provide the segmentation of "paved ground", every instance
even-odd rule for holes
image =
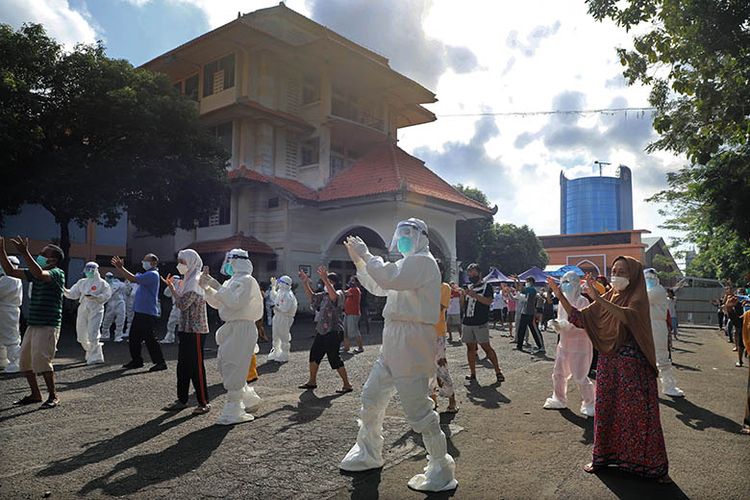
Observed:
[[[347,368],[357,391],[340,397],[333,392],[340,386],[335,374],[323,368],[316,392],[301,392],[295,386],[305,381],[311,324],[302,322],[295,326],[292,361],[286,365],[265,364],[265,355],[260,355],[261,380],[255,387],[265,402],[255,421],[234,427],[213,426],[225,394],[216,370],[215,346],[211,341],[206,368],[215,411],[205,416],[191,417],[189,411],[169,415],[158,410],[174,399],[176,346],[165,348],[171,370],[159,373],[123,372],[119,367],[126,359],[126,345],[106,343],[107,366],[85,367],[81,351],[68,331],[62,337],[57,368],[62,406],[52,411],[11,407],[11,402],[25,394],[25,381],[17,376],[0,376],[0,498],[15,498],[125,496],[131,498],[181,498],[212,497],[247,498],[425,498],[405,487],[406,480],[421,469],[425,461],[420,439],[410,431],[395,400],[390,406],[386,423],[386,466],[382,471],[352,475],[341,475],[336,464],[355,440],[359,390],[377,353],[378,333],[368,336],[366,352],[347,359]],[[717,329],[686,328],[674,354],[679,384],[687,393],[685,400],[662,399],[661,409],[674,486],[660,486],[613,472],[596,477],[584,474],[579,467],[590,459],[593,423],[572,412],[542,411],[541,405],[550,392],[552,361],[511,351],[507,338],[495,332],[492,338],[508,380],[500,387],[491,383],[494,377],[491,369],[480,369],[478,385],[460,386],[467,369],[462,346],[449,347],[450,366],[458,387],[461,410],[455,417],[441,416],[458,469],[459,488],[451,496],[458,498],[723,498],[750,498],[750,439],[739,435],[748,368],[735,368],[733,353]],[[546,339],[551,346],[555,335],[548,333]]]

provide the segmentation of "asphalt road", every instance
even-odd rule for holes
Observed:
[[[382,471],[345,475],[336,466],[354,441],[360,389],[378,352],[379,328],[366,338],[366,352],[344,359],[356,392],[341,396],[334,393],[341,381],[323,364],[316,392],[305,392],[295,388],[307,378],[307,351],[311,342],[312,324],[302,321],[294,327],[291,362],[281,365],[264,361],[270,345],[262,344],[259,359],[261,377],[255,388],[265,401],[254,422],[228,427],[213,425],[225,397],[216,367],[214,342],[209,338],[207,357],[208,384],[214,408],[208,415],[193,417],[188,410],[173,415],[159,409],[175,399],[176,346],[165,346],[169,371],[148,374],[144,369],[125,372],[119,366],[128,360],[126,344],[105,344],[106,365],[86,367],[82,352],[69,331],[61,338],[56,367],[62,406],[53,410],[10,406],[28,391],[23,377],[0,375],[0,497],[10,499],[121,496],[131,498],[372,498],[393,499],[426,497],[407,489],[406,481],[426,464],[420,438],[410,430],[395,398],[389,407],[385,427],[387,465]],[[674,353],[678,383],[688,394],[684,400],[666,398],[660,402],[673,486],[661,486],[612,471],[595,477],[582,472],[580,467],[590,459],[593,423],[570,411],[548,411],[540,408],[551,390],[552,360],[511,351],[509,341],[496,330],[492,339],[508,381],[496,386],[491,368],[480,368],[478,385],[462,386],[467,367],[462,345],[448,347],[450,367],[458,388],[460,413],[440,416],[457,464],[458,490],[430,498],[663,498],[730,499],[750,498],[750,439],[739,434],[748,375],[747,368],[734,368],[734,355],[718,329],[685,328]],[[554,333],[544,334],[548,345],[555,343]],[[571,386],[570,399],[575,402],[578,391]]]

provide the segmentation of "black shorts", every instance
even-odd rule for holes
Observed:
[[[340,356],[339,350],[343,337],[343,332],[331,332],[325,335],[316,334],[310,350],[309,361],[318,364],[322,361],[323,357],[327,356],[331,369],[336,370],[344,366],[344,364]]]
[[[502,310],[500,309],[496,309],[491,311],[491,317],[492,321],[496,322],[498,321],[502,321],[503,316],[502,314]]]

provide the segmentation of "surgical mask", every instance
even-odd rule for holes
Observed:
[[[572,292],[573,286],[570,282],[563,282],[560,287],[561,291],[566,294]]]
[[[180,263],[176,266],[179,273],[184,276],[188,271],[188,266],[185,264]]]
[[[610,281],[613,288],[618,291],[622,291],[629,286],[629,279],[625,277],[613,276]]]
[[[654,288],[658,284],[658,280],[655,278],[646,278],[646,286],[647,290],[650,290]]]
[[[142,266],[145,271],[147,271],[151,270],[153,266],[151,262],[149,261],[144,261],[146,260],[142,261]]]
[[[398,250],[401,254],[405,255],[409,254],[413,248],[413,243],[411,237],[403,236],[398,238],[397,245]]]
[[[86,277],[86,278],[90,278],[94,277],[94,271],[85,271],[84,273]]]
[[[231,263],[226,263],[224,266],[224,274],[231,277],[233,274],[233,267]]]
[[[43,268],[47,266],[48,264],[48,260],[45,256],[41,255],[38,255],[35,260],[39,266]]]
[[[530,282],[526,282],[526,287],[533,288],[533,284]]]

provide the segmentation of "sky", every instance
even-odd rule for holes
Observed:
[[[533,114],[544,111],[648,107],[648,87],[626,85],[615,48],[631,46],[631,35],[609,22],[599,23],[587,14],[585,2],[550,0],[376,0],[288,0],[285,5],[389,59],[391,67],[436,93],[439,102],[426,106],[439,117],[435,122],[399,130],[399,146],[418,157],[449,182],[480,188],[499,209],[495,221],[530,226],[538,235],[559,234],[559,172],[570,178],[598,174],[594,161],[610,162],[603,175],[614,175],[617,165],[626,165],[633,170],[634,227],[668,239],[675,235],[658,227],[665,219],[657,212],[660,207],[644,200],[666,186],[666,173],[683,167],[685,159],[661,152],[646,154],[645,147],[656,138],[649,112],[593,114]],[[0,22],[18,27],[24,22],[43,23],[50,34],[70,48],[77,42],[103,41],[111,57],[124,58],[137,65],[236,18],[237,14],[275,5],[278,1],[256,0],[3,0],[0,4]]]

